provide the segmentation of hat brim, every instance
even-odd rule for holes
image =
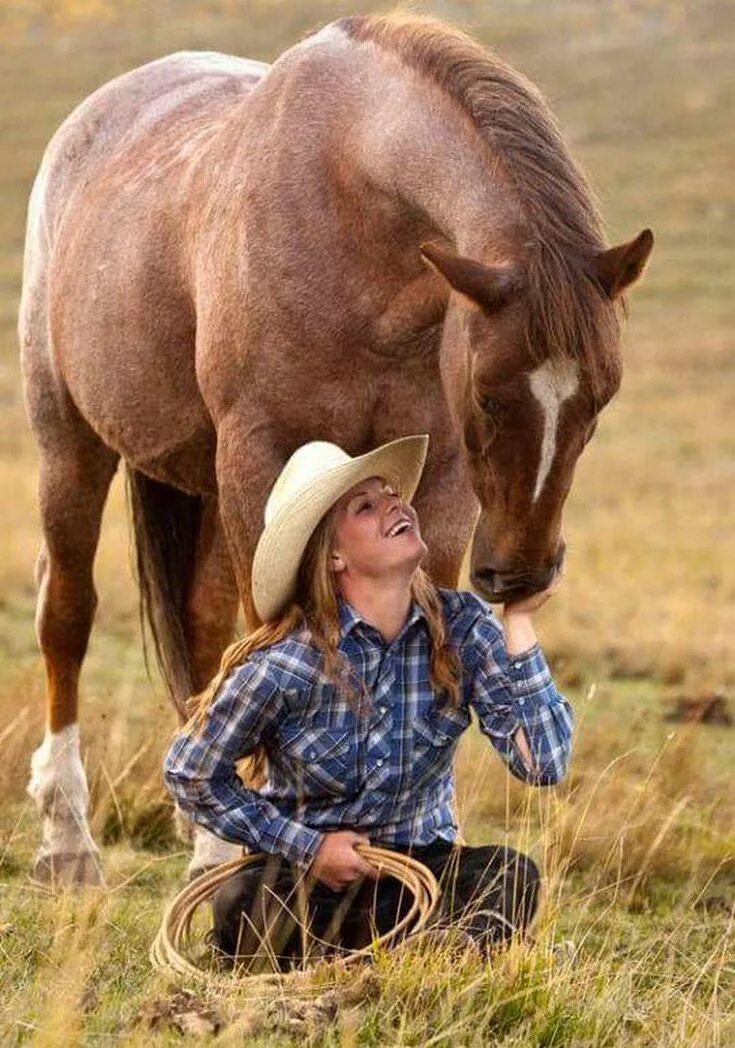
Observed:
[[[418,487],[428,451],[429,435],[421,434],[399,438],[362,455],[329,469],[304,491],[297,493],[283,505],[262,532],[256,548],[252,571],[252,594],[256,610],[262,622],[272,621],[284,607],[294,593],[300,563],[309,539],[323,517],[340,497],[356,484],[373,476],[383,477],[399,490],[403,499],[410,503]]]

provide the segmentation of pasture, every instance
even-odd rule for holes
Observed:
[[[724,695],[735,715],[735,428],[733,152],[725,127],[735,104],[733,6],[660,0],[483,3],[477,0],[417,4],[412,8],[457,23],[494,48],[541,86],[600,197],[612,244],[651,226],[657,239],[647,275],[630,296],[624,383],[581,459],[566,510],[567,568],[565,586],[537,618],[537,630],[560,685],[576,705],[578,722],[575,757],[565,784],[543,793],[509,781],[487,742],[472,730],[463,741],[458,764],[459,809],[468,841],[505,840],[533,853],[546,874],[546,893],[533,947],[516,947],[491,967],[415,947],[378,957],[373,970],[316,999],[266,1000],[245,989],[227,997],[201,986],[182,986],[150,971],[147,954],[165,901],[181,882],[188,855],[175,831],[159,765],[176,722],[156,676],[149,680],[143,662],[122,482],[115,480],[95,570],[100,603],[82,682],[81,728],[92,795],[92,829],[102,848],[105,888],[55,896],[27,879],[40,828],[25,787],[30,754],[42,737],[44,674],[35,644],[33,566],[39,541],[35,493],[36,452],[24,418],[15,334],[26,201],[43,147],[72,106],[105,80],[139,63],[180,48],[223,50],[270,61],[309,29],[342,14],[379,7],[327,0],[213,0],[115,4],[100,0],[7,0],[0,14],[0,497],[3,509],[0,592],[0,1044],[171,1044],[197,1040],[221,1024],[216,1043],[347,1045],[654,1046],[729,1046],[735,1044],[733,945],[735,857],[734,728],[672,719],[678,700]]]

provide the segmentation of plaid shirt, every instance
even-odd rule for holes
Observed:
[[[489,605],[471,592],[439,588],[448,634],[459,653],[463,669],[461,705],[439,705],[429,682],[430,638],[423,609],[414,601],[403,628],[391,644],[348,603],[340,598],[340,650],[365,683],[372,701],[359,713],[322,672],[323,658],[303,626],[269,648],[255,651],[224,680],[200,732],[179,734],[164,760],[165,779],[181,810],[219,837],[307,864],[314,857],[326,830],[353,829],[366,834],[374,844],[425,845],[439,838],[453,842],[458,832],[454,809],[453,754],[474,708],[480,727],[515,776],[533,785],[553,785],[564,776],[570,754],[573,719],[572,708],[556,688],[539,644],[509,659],[500,625]],[[259,791],[244,787],[234,765],[262,743],[268,755],[268,783]],[[513,737],[522,725],[534,762],[527,767]]]

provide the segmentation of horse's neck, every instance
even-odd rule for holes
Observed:
[[[511,184],[471,121],[441,89],[375,49],[354,49],[337,38],[331,58],[315,57],[319,44],[301,45],[279,61],[247,105],[247,134],[234,135],[224,144],[240,151],[217,168],[230,174],[218,179],[218,205],[208,213],[217,216],[209,238],[218,247],[238,226],[243,230],[238,257],[249,257],[247,281],[261,295],[267,272],[278,271],[282,297],[306,301],[320,331],[332,321],[331,335],[365,332],[373,342],[406,344],[440,321],[448,298],[447,286],[420,260],[420,242],[443,239],[460,251],[483,261],[509,261],[520,211]],[[325,171],[336,180],[328,197],[324,192]]]
[[[517,241],[517,230],[523,218],[517,195],[500,157],[493,156],[488,144],[466,114],[437,86],[406,69],[395,74],[391,89],[377,91],[371,105],[375,107],[363,121],[362,138],[368,145],[360,154],[367,181],[400,199],[407,210],[425,215],[429,234],[446,237],[459,252],[489,262],[506,260]]]
[[[252,156],[258,169],[278,164],[278,153],[287,153],[292,195],[289,206],[310,205],[312,182],[324,180],[325,173],[355,165],[366,194],[354,202],[389,220],[391,216],[384,206],[386,199],[401,199],[404,209],[426,217],[429,228],[452,239],[459,251],[478,251],[493,233],[519,221],[517,193],[499,156],[494,156],[486,139],[455,100],[441,87],[387,51],[349,39],[340,27],[331,25],[282,54],[253,95],[232,118],[232,133],[222,136],[222,146],[227,153],[239,142],[240,154],[230,172],[236,181]],[[252,113],[247,135],[239,129],[241,114]],[[279,205],[284,198],[280,171],[274,180]],[[375,212],[369,190],[370,186],[382,197]]]
[[[400,341],[410,342],[412,327],[421,347],[424,331],[442,320],[448,301],[448,286],[421,261],[419,248],[422,241],[444,242],[461,253],[492,265],[516,261],[522,241],[522,211],[502,165],[496,163],[478,132],[448,97],[425,97],[440,90],[425,84],[419,92],[407,72],[406,79],[371,99],[375,109],[363,121],[360,134],[362,147],[358,152],[361,181],[366,188],[360,207],[370,226],[369,241],[387,285],[392,282],[391,297],[378,326],[390,343],[391,333],[401,333]]]

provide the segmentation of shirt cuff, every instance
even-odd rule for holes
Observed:
[[[509,666],[509,670],[522,670],[528,662],[533,662],[541,652],[540,643],[536,641],[533,646],[520,653],[512,654],[508,653]]]
[[[537,641],[532,647],[521,653],[508,656],[508,676],[511,681],[513,694],[516,702],[531,697],[542,704],[551,704],[556,698],[556,691],[551,673],[540,645]],[[521,708],[525,704],[521,702]]]

